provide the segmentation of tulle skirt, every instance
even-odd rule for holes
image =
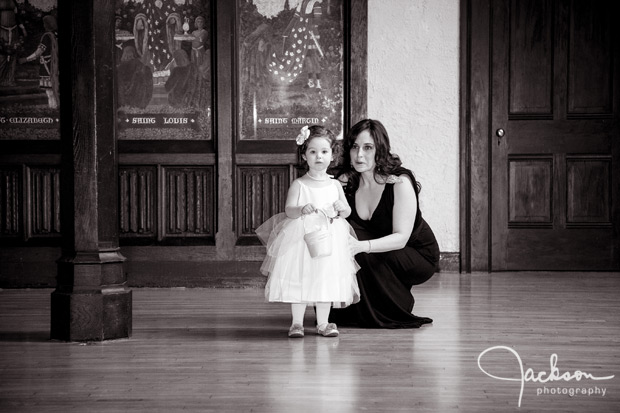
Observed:
[[[312,231],[325,224],[320,214],[307,215],[302,218],[292,219],[281,213],[272,217],[256,229],[256,233],[268,250],[260,271],[269,278],[264,291],[266,300],[272,302],[303,303],[331,302],[334,308],[342,308],[359,301],[360,294],[356,276],[359,267],[349,250],[349,240],[356,238],[353,230],[345,219],[335,218],[328,226],[331,237],[332,250],[330,256],[312,258],[304,238],[304,233]]]

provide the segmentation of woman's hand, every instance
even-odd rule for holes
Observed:
[[[365,240],[361,241],[351,238],[349,242],[350,251],[353,257],[359,253],[364,252],[369,253],[370,251],[370,247],[369,249],[370,244],[368,240]]]
[[[307,215],[313,213],[317,211],[317,209],[312,203],[308,203],[302,208],[301,213],[303,215]]]

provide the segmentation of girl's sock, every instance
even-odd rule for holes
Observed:
[[[328,323],[328,319],[331,307],[331,303],[327,302],[329,303],[318,303],[316,304],[316,308],[317,326],[321,327],[322,326],[326,325]]]
[[[292,315],[293,321],[292,319],[292,324],[298,324],[302,326],[303,326],[305,312],[307,304],[305,303],[292,303],[291,306]]]

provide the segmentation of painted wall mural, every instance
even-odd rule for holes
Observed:
[[[238,0],[239,103],[240,138],[249,140],[290,139],[292,130],[306,124],[323,124],[339,135],[343,129],[343,35],[342,0]],[[210,0],[116,0],[115,34],[118,108],[117,115],[119,139],[134,140],[197,140],[212,139],[211,9]],[[0,139],[59,139],[58,49],[57,44],[57,0],[0,0]]]
[[[210,0],[119,0],[117,4],[115,30],[118,110],[117,114],[119,139],[136,140],[198,140],[211,139],[212,106],[211,97],[211,59]]]
[[[239,107],[241,123],[241,139],[254,140],[274,140],[289,139],[296,134],[301,126],[309,124],[322,124],[338,135],[343,133],[343,19],[342,0],[238,0],[240,23],[240,98]]]
[[[59,139],[59,110],[58,75],[57,4],[56,0],[0,0],[0,139]]]

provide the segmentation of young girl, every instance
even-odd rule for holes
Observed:
[[[277,214],[256,229],[256,233],[267,248],[267,254],[260,271],[269,277],[265,289],[266,301],[291,303],[292,313],[292,324],[287,335],[294,338],[304,336],[303,320],[307,304],[316,305],[317,334],[327,337],[336,337],[339,333],[335,324],[327,322],[331,307],[340,308],[358,302],[360,295],[355,272],[359,269],[349,249],[349,238],[354,236],[354,232],[345,219],[351,212],[340,183],[325,172],[337,155],[334,151],[339,147],[333,133],[322,126],[304,126],[297,138],[298,150],[304,165],[308,168],[307,173],[293,182],[289,189],[284,213]],[[329,229],[332,247],[331,255],[312,258],[304,238],[304,234],[325,226]]]

